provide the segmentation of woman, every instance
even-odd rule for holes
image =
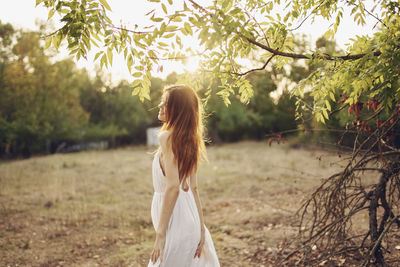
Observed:
[[[163,125],[159,135],[160,146],[154,157],[152,169],[154,192],[151,210],[152,221],[156,232],[156,239],[148,266],[179,267],[211,267],[220,266],[210,234],[204,224],[201,204],[197,187],[197,177],[196,173],[201,154],[206,153],[203,138],[202,111],[199,99],[195,91],[189,87],[182,84],[164,89],[162,100],[159,106],[158,119],[162,121]]]

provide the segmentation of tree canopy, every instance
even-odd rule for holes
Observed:
[[[182,60],[193,55],[201,55],[202,71],[218,84],[218,89],[210,87],[209,92],[216,91],[228,106],[230,95],[238,93],[241,97],[242,102],[247,103],[254,94],[252,87],[246,78],[249,73],[266,68],[271,63],[279,68],[295,60],[303,60],[313,63],[324,62],[307,77],[300,82],[293,93],[297,96],[303,95],[305,90],[311,89],[314,102],[312,106],[304,105],[299,98],[297,104],[299,116],[305,108],[311,109],[318,121],[326,122],[332,110],[331,103],[337,101],[340,96],[345,96],[344,104],[356,110],[358,103],[371,99],[377,100],[378,109],[385,108],[388,113],[394,108],[394,103],[400,99],[399,86],[400,52],[399,48],[400,28],[399,3],[395,1],[374,1],[371,11],[366,8],[364,1],[331,1],[297,0],[293,1],[221,0],[209,2],[205,5],[194,0],[182,1],[181,7],[177,9],[172,0],[147,0],[155,6],[146,15],[153,22],[149,25],[136,25],[132,30],[123,25],[116,26],[108,16],[112,7],[104,0],[63,1],[57,0],[36,0],[36,5],[43,5],[49,9],[49,18],[58,13],[61,17],[62,27],[48,36],[46,47],[53,45],[58,48],[63,40],[67,41],[69,51],[78,58],[86,57],[89,50],[96,46],[98,51],[95,57],[103,67],[113,63],[113,52],[122,53],[133,78],[131,85],[134,95],[138,95],[142,101],[150,98],[150,87],[151,71],[162,66],[162,61],[166,59]],[[332,25],[325,31],[325,37],[333,39],[342,20],[345,9],[350,9],[355,23],[363,25],[368,15],[376,19],[378,30],[371,36],[355,36],[343,54],[329,54],[319,50],[298,51],[293,39],[293,31],[301,26],[305,20],[312,20],[318,17],[333,21]],[[248,69],[240,63],[242,59],[250,58],[255,52],[264,62],[259,68]],[[187,47],[183,41],[187,35],[196,38],[201,46],[197,51]]]

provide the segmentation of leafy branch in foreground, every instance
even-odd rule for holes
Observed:
[[[260,69],[266,69],[270,63],[279,69],[293,60],[303,59],[315,63],[320,62],[324,63],[311,75],[302,81],[292,93],[301,97],[306,87],[311,89],[315,100],[313,112],[318,121],[325,122],[331,101],[335,101],[338,94],[349,94],[348,103],[353,104],[363,97],[376,97],[389,111],[400,97],[398,92],[399,54],[399,37],[400,33],[399,4],[391,1],[382,1],[376,4],[376,8],[381,12],[378,22],[383,26],[372,37],[356,36],[348,47],[345,55],[336,55],[323,53],[317,50],[298,54],[293,39],[293,23],[320,18],[335,21],[324,35],[328,38],[333,38],[342,20],[344,8],[350,8],[355,23],[363,25],[367,16],[373,15],[360,1],[286,1],[282,3],[277,0],[269,2],[250,0],[237,1],[233,0],[213,1],[213,5],[203,6],[193,0],[183,1],[183,5],[179,8],[171,1],[149,0],[149,5],[155,6],[146,15],[150,22],[150,25],[135,25],[134,29],[129,29],[123,25],[115,25],[106,14],[112,10],[105,0],[64,1],[56,0],[36,0],[37,5],[42,4],[49,9],[49,18],[58,12],[64,25],[47,39],[46,47],[53,44],[56,48],[60,46],[62,40],[67,40],[69,49],[76,58],[86,57],[93,44],[99,48],[94,60],[99,60],[102,67],[112,65],[113,53],[122,53],[133,79],[132,85],[133,93],[139,95],[142,101],[149,98],[149,91],[151,72],[163,66],[163,60],[169,59],[184,60],[189,57],[201,54],[202,68],[220,87],[220,93],[225,103],[229,104],[229,95],[238,93],[246,104],[253,96],[251,84],[243,82],[247,74]],[[256,52],[266,64],[261,68],[245,68],[241,62]],[[199,47],[187,47],[186,43],[189,38],[198,39]],[[303,108],[299,101],[297,112],[301,116]],[[282,15],[276,12],[279,7],[285,7]]]

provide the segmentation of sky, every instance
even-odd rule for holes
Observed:
[[[38,20],[47,21],[48,10],[42,6],[35,7],[35,0],[19,0],[7,1],[3,0],[2,8],[0,10],[0,19],[2,23],[11,23],[14,27],[33,30],[39,29],[35,22]],[[107,0],[111,7],[112,11],[109,15],[114,24],[124,23],[127,27],[136,24],[142,25],[146,19],[144,15],[155,6],[145,0]],[[338,45],[344,50],[345,44],[350,42],[348,40],[356,35],[364,35],[373,33],[373,28],[377,21],[369,15],[367,18],[366,25],[362,27],[357,25],[349,15],[350,10],[346,10],[335,39]],[[313,43],[324,33],[329,26],[331,22],[319,20],[312,23],[308,19],[296,32],[308,35]],[[122,55],[121,56],[114,54],[113,66],[109,69],[103,71],[111,74],[111,80],[115,83],[121,79],[132,80]],[[186,70],[193,71],[197,68],[198,63],[198,59],[194,58],[185,65],[181,63],[171,62],[165,62],[163,68],[163,72],[154,72],[152,75],[164,78],[170,73],[174,71],[181,73]],[[88,55],[88,60],[81,59],[77,62],[77,66],[81,68],[86,67],[89,71],[94,70],[94,60],[95,50]],[[58,57],[62,58],[68,55],[67,51],[62,49]],[[174,0],[174,5],[182,5],[182,0],[178,1]],[[367,7],[372,5],[373,0],[366,0]],[[186,40],[186,45],[196,46],[196,43],[190,44],[191,40]],[[199,0],[198,3],[205,3],[210,2],[210,0]],[[55,26],[60,25],[53,19]]]

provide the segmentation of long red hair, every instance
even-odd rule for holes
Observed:
[[[166,94],[165,113],[165,120],[160,131],[169,130],[170,134],[167,142],[170,141],[175,160],[178,163],[179,179],[186,190],[186,182],[187,178],[192,172],[196,170],[200,161],[201,155],[207,160],[205,146],[203,136],[204,130],[203,121],[203,111],[200,99],[195,91],[191,87],[184,85],[176,85],[164,89],[162,94]]]

